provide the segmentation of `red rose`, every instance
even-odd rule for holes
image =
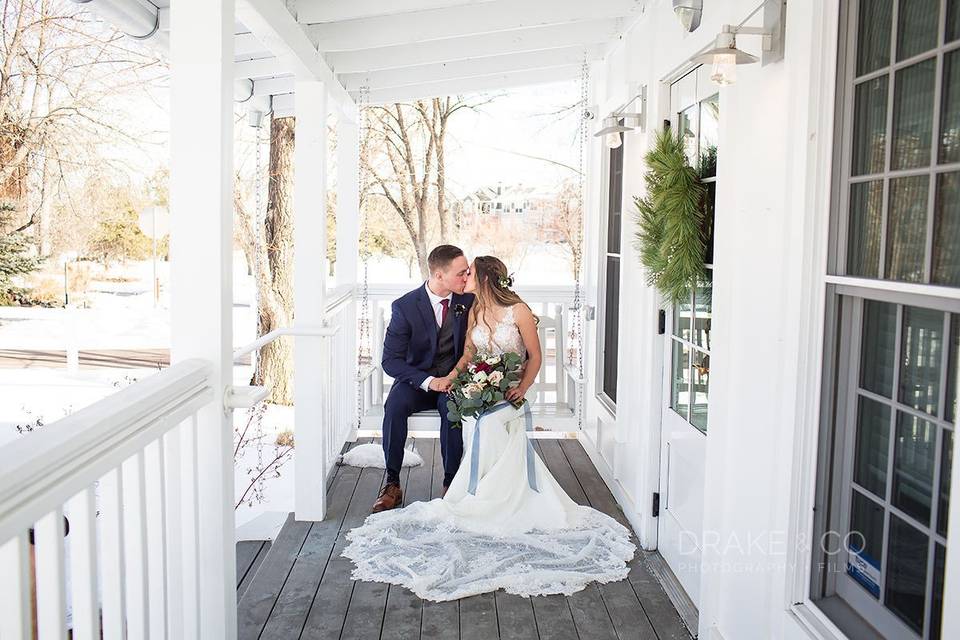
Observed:
[[[481,362],[476,365],[476,372],[491,373],[492,369],[491,365],[490,365],[485,362]]]

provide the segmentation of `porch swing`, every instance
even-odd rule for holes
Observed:
[[[580,262],[576,259],[573,297],[569,304],[524,297],[529,303],[543,305],[543,312],[539,313],[538,336],[545,353],[544,365],[553,369],[554,379],[548,380],[548,367],[543,366],[531,388],[534,414],[539,422],[548,424],[549,428],[538,426],[537,431],[580,431],[583,424],[582,271]],[[382,337],[389,320],[385,306],[378,305],[371,314],[369,274],[370,252],[366,249],[369,230],[362,210],[360,216],[360,251],[362,275],[358,290],[358,333],[356,379],[356,435],[379,436],[383,412],[383,404],[390,387],[385,374],[377,362],[381,353],[372,336]],[[582,255],[583,240],[582,223],[585,183],[585,150],[589,135],[586,109],[589,84],[589,64],[585,56],[580,67],[579,96],[582,107],[578,130],[579,154],[577,204],[581,213],[581,223],[575,234],[577,250],[573,252],[576,257]],[[435,408],[414,413],[409,420],[409,433],[415,437],[439,433],[438,414]],[[365,139],[368,125],[366,111],[369,104],[370,87],[366,82],[359,89],[357,103],[361,140]],[[548,351],[548,336],[553,333],[553,349]],[[547,394],[554,394],[556,401],[546,402]],[[566,322],[567,310],[572,314],[572,322]],[[549,360],[546,356],[551,350],[554,356]]]

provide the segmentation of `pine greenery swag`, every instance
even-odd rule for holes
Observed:
[[[666,128],[657,133],[655,145],[644,157],[648,170],[645,176],[647,198],[634,197],[638,225],[634,244],[648,274],[647,283],[659,289],[669,301],[675,303],[689,298],[691,286],[703,277],[706,250],[703,203],[705,189],[699,178],[697,170],[688,164],[681,137]]]

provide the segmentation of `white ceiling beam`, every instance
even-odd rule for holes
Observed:
[[[328,65],[339,74],[356,73],[514,53],[609,41],[615,39],[624,29],[627,23],[622,19],[608,19],[516,30],[452,39],[351,51],[325,53]]]
[[[234,52],[235,56],[249,56],[267,51],[266,47],[259,41],[253,33],[239,33],[234,36]]]
[[[417,84],[536,69],[540,69],[581,63],[585,58],[590,61],[602,58],[605,50],[605,44],[596,44],[587,46],[578,46],[485,57],[473,59],[379,71],[338,76],[348,91],[357,92],[365,84],[372,90]]]
[[[292,70],[284,68],[279,59],[274,56],[263,58],[234,62],[234,78],[259,78],[270,77],[292,72]]]
[[[298,21],[302,23],[317,23],[341,21],[385,15],[393,15],[403,13],[489,2],[491,0],[391,0],[387,2],[380,0],[296,0],[296,13]]]
[[[276,78],[260,79],[253,81],[253,96],[266,96],[278,94],[291,93],[295,91],[295,86],[296,78],[292,75]]]
[[[643,5],[643,0],[544,0],[496,0],[491,2],[388,16],[383,16],[332,23],[311,25],[305,28],[322,52],[362,49],[419,42],[570,22],[639,15]]]
[[[276,95],[271,96],[271,107],[274,118],[295,116],[294,106],[295,94],[291,93]]]
[[[278,59],[283,66],[302,78],[318,80],[324,83],[335,104],[348,105],[353,103],[351,96],[347,93],[286,7],[282,0],[240,0],[236,6],[237,18],[253,32],[257,37]]]
[[[501,90],[569,80],[579,77],[581,69],[579,64],[566,66],[499,74],[446,81],[375,90],[371,90],[369,97],[369,104],[380,104],[398,102],[406,102],[440,96],[458,95]]]

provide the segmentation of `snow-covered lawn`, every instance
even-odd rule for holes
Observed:
[[[70,341],[79,350],[108,349],[156,349],[170,347],[170,333],[166,263],[159,263],[159,273],[162,284],[160,304],[155,307],[150,282],[152,275],[151,262],[129,264],[117,274],[132,279],[128,281],[95,281],[91,283],[90,308],[72,310],[41,308],[0,307],[0,349],[25,350],[66,350]],[[0,447],[20,436],[15,426],[35,425],[38,419],[46,425],[112,394],[133,382],[158,373],[156,369],[100,369],[71,372],[64,368],[46,368],[34,366],[27,369],[0,369]],[[281,466],[279,477],[267,477],[263,487],[263,501],[251,506],[243,505],[236,510],[237,539],[272,539],[288,513],[293,509],[293,459]],[[235,346],[240,346],[256,339],[252,281],[247,275],[242,254],[235,257],[233,325]],[[292,429],[292,408],[270,406],[262,422],[264,447],[261,456],[267,461],[273,459],[277,434]],[[236,502],[249,483],[247,469],[257,463],[258,454],[256,446],[247,446],[235,464]],[[239,366],[234,368],[234,383],[247,385],[251,372],[250,366]],[[248,419],[245,411],[237,411],[234,418],[236,426],[241,429]]]

